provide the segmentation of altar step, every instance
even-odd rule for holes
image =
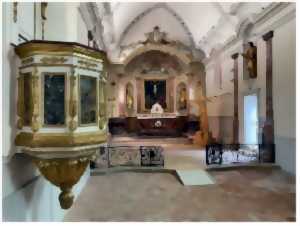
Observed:
[[[193,144],[193,143],[192,139],[187,137],[166,138],[150,137],[152,138],[130,137],[123,137],[113,136],[110,141],[110,145],[116,145],[121,146],[119,145],[132,146],[150,145],[160,146],[179,145],[189,145]]]

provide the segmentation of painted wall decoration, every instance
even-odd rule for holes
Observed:
[[[44,124],[47,125],[64,125],[65,121],[65,78],[64,74],[60,74],[56,75],[46,74],[44,77]]]
[[[96,78],[91,77],[87,76],[82,76],[81,74],[80,79],[80,123],[83,124],[87,124],[96,123],[97,105],[97,89],[96,85],[97,83]]]

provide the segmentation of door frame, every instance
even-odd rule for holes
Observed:
[[[259,145],[260,141],[260,133],[261,135],[260,126],[261,122],[260,109],[260,103],[261,99],[260,95],[261,89],[259,88],[255,88],[257,89],[251,89],[246,91],[242,93],[242,113],[243,114],[242,121],[242,139],[244,144],[245,142],[245,122],[244,108],[245,103],[244,102],[245,96],[254,95],[258,96],[257,97],[257,124],[258,122],[257,129],[257,142]]]

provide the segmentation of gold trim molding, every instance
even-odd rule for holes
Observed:
[[[106,60],[106,53],[102,51],[94,49],[91,48],[78,43],[72,42],[67,42],[45,41],[28,41],[30,42],[23,43],[17,46],[15,49],[16,54],[22,59],[26,57],[27,57],[38,54],[59,53],[71,54],[72,55],[76,53],[98,59]]]
[[[99,80],[99,98],[98,96],[99,104],[98,102],[99,110],[98,108],[99,116],[99,127],[102,131],[103,130],[106,128],[108,119],[107,118],[107,105],[106,101],[107,89],[106,82],[102,80]]]
[[[44,64],[61,64],[65,63],[68,59],[63,57],[44,57],[39,60]]]
[[[40,95],[40,77],[38,73],[38,71],[36,67],[34,67],[34,68],[31,79],[32,93],[32,118],[31,127],[33,132],[37,132],[39,129],[41,125],[39,117],[40,113],[39,103]]]
[[[96,63],[92,63],[87,61],[78,60],[78,64],[85,66],[86,68],[97,67],[97,64]]]
[[[17,114],[19,118],[18,117],[17,125],[18,129],[22,129],[24,124],[24,113],[25,109],[24,104],[24,94],[23,96],[24,90],[24,76],[21,74],[20,73],[17,79],[18,83],[18,92],[17,109]]]
[[[75,131],[76,130],[78,126],[78,122],[75,120],[77,115],[78,115],[78,110],[77,91],[77,78],[75,75],[75,71],[73,67],[72,71],[72,75],[70,77],[70,93],[69,110],[69,114],[71,118],[71,119],[69,122],[69,128],[71,131]]]
[[[22,65],[26,64],[30,64],[34,62],[34,58],[32,57],[22,60]]]
[[[33,161],[43,176],[49,181],[53,184],[61,189],[61,192],[59,196],[59,200],[61,208],[65,209],[69,209],[73,204],[74,196],[72,192],[72,188],[80,179],[89,163],[89,161],[94,159],[96,155],[92,155],[75,158],[51,159],[45,159],[33,158]]]
[[[70,147],[86,145],[99,144],[105,142],[107,139],[107,133],[100,131],[94,131],[96,132],[66,133],[38,133],[22,132],[17,135],[15,142],[16,146],[37,147]]]

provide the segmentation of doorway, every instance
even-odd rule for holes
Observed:
[[[244,143],[247,144],[258,144],[258,98],[257,94],[252,94],[250,95],[244,96]]]

